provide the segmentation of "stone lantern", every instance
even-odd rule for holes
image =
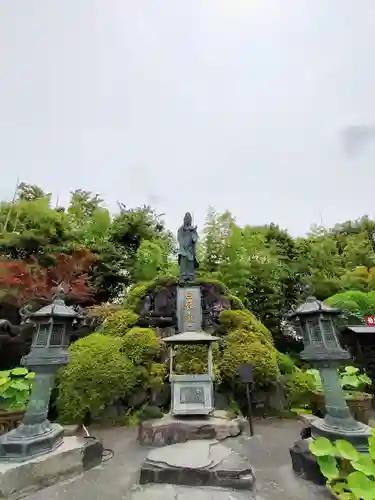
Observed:
[[[317,418],[311,421],[311,434],[313,438],[323,436],[331,440],[344,439],[350,442],[360,451],[366,452],[368,445],[369,427],[355,420],[349,410],[340,382],[338,369],[341,365],[346,364],[350,358],[349,353],[341,347],[338,338],[335,320],[341,313],[340,309],[332,308],[313,297],[308,297],[305,303],[298,307],[289,317],[303,336],[304,349],[300,354],[301,358],[311,366],[318,369],[320,374],[325,401],[326,414],[324,419]]]
[[[27,321],[35,324],[35,332],[29,354],[22,358],[20,363],[35,373],[30,399],[22,424],[17,428],[0,437],[0,461],[22,462],[49,452],[61,445],[63,441],[63,429],[61,425],[49,422],[47,418],[51,393],[54,386],[55,376],[58,369],[67,364],[69,360],[68,355],[69,336],[73,325],[77,320],[79,316],[73,308],[66,306],[63,298],[64,294],[62,287],[58,287],[53,302],[30,315]]]
[[[211,415],[214,411],[214,395],[213,386],[214,378],[212,354],[212,344],[219,341],[221,339],[202,332],[185,332],[163,339],[166,343],[170,345],[170,371],[169,378],[171,385],[172,395],[171,414],[175,416],[180,415]],[[173,345],[203,345],[208,346],[208,366],[207,373],[197,374],[175,374],[173,371],[173,360],[174,356]]]

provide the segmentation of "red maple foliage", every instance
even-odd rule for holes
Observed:
[[[38,302],[51,301],[56,287],[61,284],[64,286],[67,298],[71,302],[82,302],[90,298],[94,292],[93,288],[88,284],[88,272],[96,259],[95,256],[88,251],[84,249],[76,251],[72,255],[60,254],[55,257],[55,266],[47,268],[41,267],[34,258],[27,261],[19,261],[4,259],[0,261],[0,293],[3,300],[12,302],[18,305],[19,307],[29,302]]]

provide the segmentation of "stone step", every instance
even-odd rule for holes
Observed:
[[[212,486],[251,491],[255,489],[255,477],[247,458],[215,440],[194,440],[183,443],[175,444],[151,450],[141,468],[140,479],[140,484],[155,483],[200,487]]]
[[[226,416],[226,412],[220,412],[216,411],[213,417],[177,418],[169,414],[164,415],[162,418],[145,421],[140,423],[139,430],[139,441],[141,445],[148,446],[162,446],[185,442],[189,440],[210,439],[223,440],[229,437],[235,437],[241,434],[247,422],[241,418],[230,419]]]
[[[237,491],[229,489],[209,487],[205,488],[190,487],[171,485],[164,485],[154,484],[156,485],[137,486],[126,498],[126,500],[211,500],[255,500],[255,494],[251,494],[247,491]]]

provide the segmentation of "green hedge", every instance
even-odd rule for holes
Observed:
[[[88,413],[93,418],[97,417],[112,402],[131,393],[137,383],[135,367],[131,360],[123,352],[123,342],[121,338],[115,338],[98,333],[94,333],[75,342],[70,348],[70,363],[59,373],[57,386],[58,390],[57,407],[60,421],[67,423],[82,423]]]
[[[126,310],[120,310],[113,313],[108,316],[103,323],[101,330],[103,334],[117,337],[121,337],[125,335],[129,329],[133,327],[138,321],[139,317],[134,311],[125,309]]]
[[[226,329],[227,334],[224,338],[223,347],[223,351],[221,357],[220,368],[224,379],[231,383],[235,382],[237,378],[239,366],[244,363],[251,363],[254,368],[254,381],[260,385],[266,385],[274,381],[279,377],[280,373],[278,365],[277,351],[273,345],[273,341],[271,333],[262,323],[257,320],[253,314],[246,310],[225,310],[220,315],[220,322]]]

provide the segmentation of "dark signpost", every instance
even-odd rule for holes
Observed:
[[[245,363],[240,365],[239,370],[239,375],[242,383],[245,385],[248,408],[248,416],[249,424],[250,436],[253,436],[254,434],[252,415],[251,389],[253,382],[253,367],[250,363]]]

